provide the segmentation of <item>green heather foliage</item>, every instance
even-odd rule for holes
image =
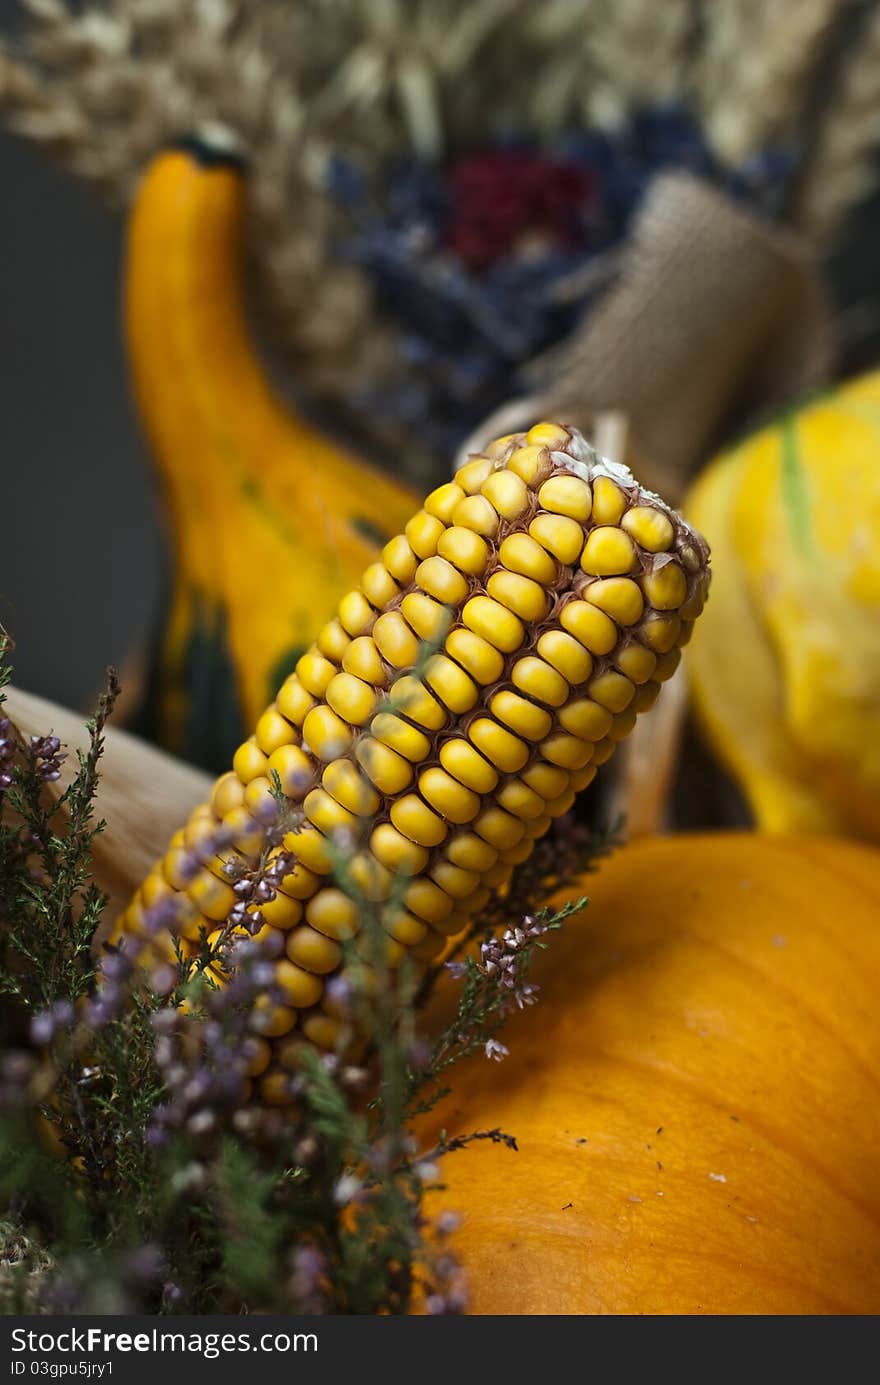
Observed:
[[[584,900],[549,915],[539,905],[568,878],[579,874],[609,845],[570,821],[542,843],[510,888],[518,919],[496,898],[448,968],[461,987],[457,1012],[444,1032],[429,1039],[419,1034],[418,1011],[428,992],[405,967],[393,974],[373,955],[384,984],[370,997],[353,982],[348,1004],[369,1045],[356,1058],[303,1049],[291,1082],[291,1106],[257,1107],[247,1080],[255,1001],[271,977],[271,958],[256,941],[203,943],[200,955],[150,972],[137,958],[94,942],[107,900],[92,876],[89,847],[103,826],[92,812],[107,721],[118,689],[111,672],[69,787],[53,794],[65,753],[52,735],[24,740],[3,713],[3,689],[9,681],[8,642],[0,633],[0,1305],[5,1312],[208,1312],[403,1313],[419,1301],[434,1313],[466,1311],[465,1279],[454,1255],[454,1214],[445,1212],[431,1225],[422,1214],[423,1192],[442,1182],[442,1158],[479,1138],[516,1148],[514,1133],[491,1130],[449,1134],[435,1150],[419,1148],[412,1121],[445,1094],[455,1062],[483,1047],[489,1059],[507,1053],[496,1036],[508,1011],[537,999],[526,977],[534,951]],[[382,937],[380,906],[359,899],[368,936]],[[227,985],[216,985],[216,962],[233,967]],[[157,913],[155,930],[174,922]]]

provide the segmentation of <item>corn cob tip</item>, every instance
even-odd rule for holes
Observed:
[[[674,671],[709,588],[709,556],[706,542],[657,496],[639,486],[627,467],[602,459],[576,430],[544,421],[525,432],[498,439],[437,488],[346,597],[234,757],[232,769],[217,781],[210,802],[195,811],[118,922],[117,938],[143,935],[149,908],[172,895],[181,909],[178,946],[196,951],[206,935],[254,931],[275,942],[275,986],[255,1017],[263,1045],[253,1074],[265,1101],[281,1100],[287,1067],[301,1042],[334,1049],[350,1035],[330,980],[347,972],[351,949],[365,949],[358,897],[379,902],[387,965],[427,965],[482,907],[593,777]],[[275,776],[300,820],[284,839],[286,870],[251,903],[237,885],[265,852]],[[334,839],[346,842],[346,883],[334,879]],[[194,873],[191,859],[202,843],[202,860]],[[219,851],[212,842],[219,830],[227,844]]]

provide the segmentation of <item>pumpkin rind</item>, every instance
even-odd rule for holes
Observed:
[[[453,1094],[424,1125],[425,1140],[498,1126],[516,1136],[519,1153],[481,1143],[442,1159],[440,1203],[464,1214],[455,1244],[471,1279],[472,1311],[485,1314],[872,1313],[880,1310],[880,1023],[876,1002],[880,968],[880,853],[835,841],[773,839],[731,834],[644,841],[624,848],[581,884],[592,900],[586,912],[570,921],[534,970],[542,986],[539,1009],[512,1020],[503,1035],[512,1052],[502,1069],[479,1058],[453,1073]]]

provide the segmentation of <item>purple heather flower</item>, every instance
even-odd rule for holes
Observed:
[[[491,1037],[485,1044],[485,1054],[486,1058],[496,1061],[501,1061],[509,1055],[509,1049],[506,1045]]]

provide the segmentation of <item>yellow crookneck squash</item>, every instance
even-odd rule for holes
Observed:
[[[713,595],[687,654],[698,714],[720,759],[742,786],[759,826],[766,831],[840,833],[880,842],[880,371],[860,378],[779,419],[711,464],[685,501],[684,510],[709,541],[713,552]]]
[[[194,141],[158,154],[142,180],[129,222],[125,284],[126,336],[135,395],[157,467],[171,529],[174,569],[173,588],[155,690],[159,714],[154,730],[162,744],[211,767],[225,762],[246,727],[253,724],[283,677],[387,538],[398,532],[417,507],[418,497],[407,487],[367,467],[290,412],[273,391],[251,343],[245,316],[242,271],[246,175],[240,161]]]
[[[592,903],[550,945],[534,972],[542,987],[538,1008],[515,1017],[501,1034],[511,1053],[501,1066],[477,1056],[451,1073],[451,1093],[422,1128],[426,1140],[498,1127],[517,1138],[518,1152],[484,1142],[442,1158],[432,1213],[445,1206],[464,1215],[454,1245],[470,1277],[471,1311],[483,1314],[811,1314],[880,1312],[880,1045],[880,852],[841,841],[721,834],[646,840],[623,848],[580,884]]]

